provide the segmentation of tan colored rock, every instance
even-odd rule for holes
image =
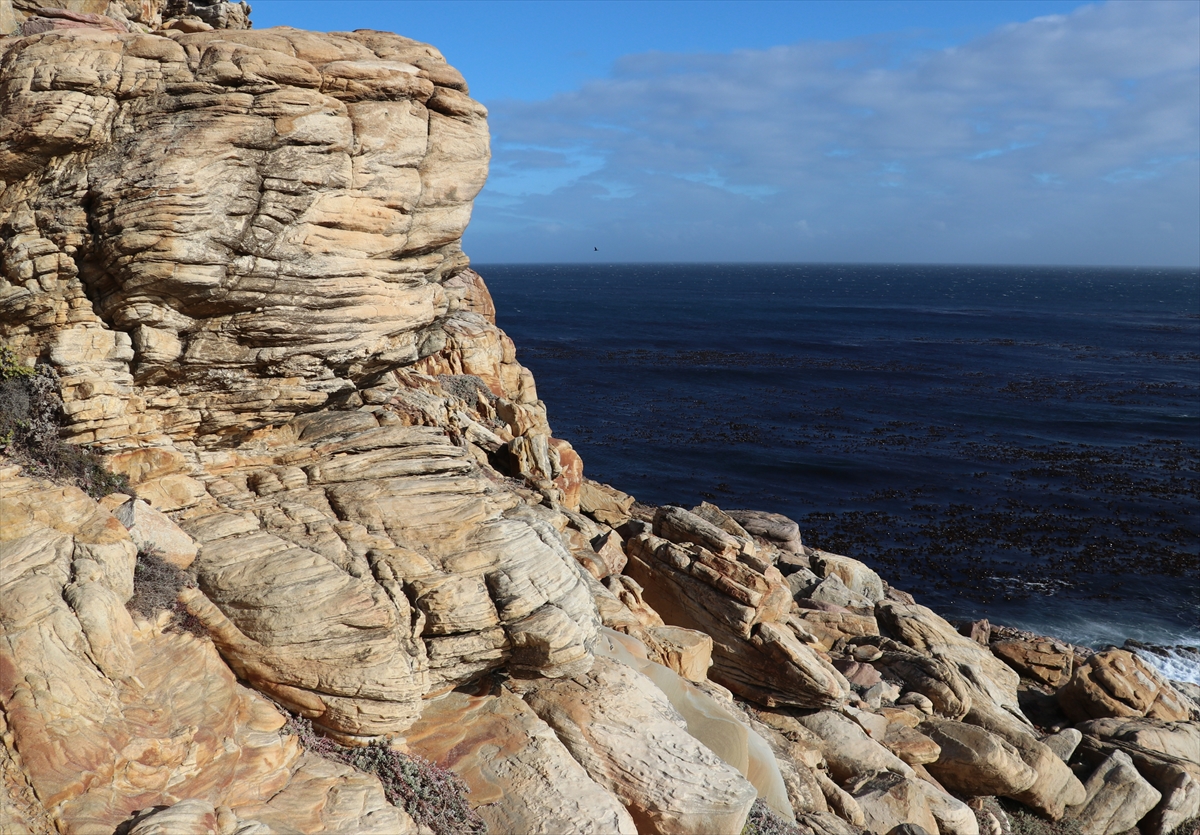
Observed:
[[[710,523],[741,540],[752,541],[754,537],[730,515],[717,506],[708,502],[704,502],[691,509],[692,513]]]
[[[706,680],[708,670],[711,665],[713,642],[711,637],[695,630],[672,626],[650,626],[648,631],[657,643],[665,665],[689,681],[698,682]]]
[[[937,657],[920,655],[914,652],[899,652],[891,650],[882,653],[872,664],[902,681],[908,691],[899,700],[899,704],[913,704],[926,712],[935,712],[940,716],[950,719],[963,719],[973,707],[974,701],[971,688],[954,665]]]
[[[731,510],[727,514],[749,533],[763,539],[784,551],[792,553],[804,553],[799,526],[792,520],[780,514],[750,510]]]
[[[886,731],[879,740],[885,747],[909,765],[921,765],[937,762],[941,752],[940,746],[929,737],[912,728],[897,722],[889,722]]]
[[[217,807],[205,801],[188,799],[165,808],[152,808],[136,815],[130,822],[129,835],[209,835],[214,832],[235,832],[239,835],[269,835],[271,829],[259,821],[242,819],[226,806]]]
[[[1135,654],[1124,650],[1109,650],[1094,655],[1085,663],[1076,668],[1069,682],[1057,694],[1059,703],[1065,713],[1075,722],[1108,717],[1147,717],[1169,721],[1185,720],[1190,717],[1186,703],[1168,682]]]
[[[863,812],[867,829],[872,832],[891,832],[896,827],[907,823],[919,826],[927,832],[938,832],[937,821],[930,810],[924,791],[917,785],[919,781],[888,771],[884,771],[854,779],[847,786],[847,790],[854,796]]]
[[[1098,764],[1112,754],[1119,751],[1129,756],[1138,772],[1163,795],[1161,801],[1139,824],[1139,828],[1153,835],[1167,835],[1183,822],[1200,815],[1200,722],[1166,722],[1150,719],[1119,719],[1109,718],[1082,723],[1079,727],[1084,733],[1076,758],[1086,764]]]
[[[705,632],[714,638],[713,665],[709,676],[742,696],[766,705],[783,704],[820,708],[842,703],[850,689],[844,678],[827,662],[802,643],[788,621],[791,593],[778,570],[762,559],[738,551],[742,544],[728,533],[678,507],[656,515],[658,529],[681,537],[686,546],[645,532],[627,541],[627,574],[642,586],[644,600],[669,624]],[[738,556],[721,557],[685,537],[710,540],[713,544]]]
[[[0,0],[0,36],[8,35],[16,29],[18,24],[14,12],[12,4],[12,0]]]
[[[1067,683],[1072,674],[1074,654],[1068,646],[1049,639],[1034,641],[1015,639],[1006,639],[993,642],[990,647],[993,653],[1023,676],[1056,689]]]
[[[658,614],[645,600],[643,595],[644,589],[631,577],[619,574],[615,574],[607,579],[607,587],[634,616],[642,627],[651,628],[664,626],[664,622]]]
[[[181,569],[186,569],[194,562],[198,549],[194,540],[184,532],[166,515],[154,509],[141,499],[130,499],[112,511],[114,516],[128,529],[131,538],[139,550],[152,551],[164,561]]]
[[[1084,835],[1115,835],[1131,829],[1158,804],[1162,795],[1141,777],[1127,754],[1117,750],[1085,782],[1087,796],[1085,802],[1070,812],[1068,819],[1077,822]]]
[[[853,720],[838,713],[826,710],[804,716],[796,716],[796,721],[823,741],[822,750],[832,776],[843,785],[850,781],[886,771],[892,772],[906,778],[915,776],[912,768],[872,738]]]
[[[598,658],[589,673],[575,678],[534,683],[524,697],[529,705],[554,731],[592,778],[623,801],[641,833],[740,833],[756,793],[747,781],[688,734],[684,723],[661,692],[649,680],[620,663]]]
[[[810,556],[810,563],[819,576],[826,578],[837,577],[850,592],[865,598],[873,604],[884,599],[884,586],[880,576],[860,561],[816,549]]]
[[[304,774],[325,768],[300,751],[295,739],[278,734],[285,720],[271,704],[240,685],[208,641],[186,634],[162,633],[150,623],[135,627],[122,605],[133,583],[132,544],[122,525],[81,492],[10,474],[0,478],[0,496],[5,524],[0,529],[0,662],[7,672],[0,685],[0,702],[7,725],[6,748],[20,751],[20,764],[31,788],[65,831],[110,831],[139,810],[189,799],[232,809],[240,819],[261,821],[281,830],[393,833],[414,831],[406,814],[387,804],[378,780],[342,767],[325,782],[305,784]],[[356,804],[338,804],[338,797],[357,798]]]
[[[924,774],[921,779],[913,781],[917,789],[923,793],[930,812],[937,823],[937,831],[942,835],[980,835],[980,827],[979,820],[968,805],[937,787]]]
[[[7,43],[3,110],[11,127],[0,132],[0,218],[9,230],[0,286],[0,335],[23,355],[48,355],[62,377],[71,437],[88,442],[161,445],[164,438],[205,440],[267,426],[353,390],[357,381],[438,353],[450,342],[456,318],[479,315],[450,309],[451,295],[440,284],[467,267],[458,242],[486,173],[489,153],[484,111],[463,94],[461,79],[431,47],[385,33],[310,34],[292,30],[232,30],[156,35],[71,29]],[[514,369],[495,376],[519,385],[521,373],[498,337],[486,363]],[[83,301],[99,264],[111,289],[98,309]],[[42,228],[30,206],[54,213],[58,232]],[[54,157],[67,176],[47,179],[37,173]],[[460,359],[487,340],[480,336],[458,346]],[[198,85],[210,85],[205,102],[187,98]],[[93,185],[86,205],[76,186],[82,177]],[[480,334],[500,333],[482,318]]]
[[[827,803],[831,811],[838,817],[857,829],[865,828],[866,820],[864,811],[855,797],[835,783],[824,771],[816,770],[814,776],[822,790]]]
[[[794,811],[789,801],[788,789],[772,748],[751,726],[752,720],[737,706],[729,692],[710,682],[691,683],[664,665],[653,661],[646,646],[629,636],[603,630],[595,648],[595,653],[627,665],[653,682],[683,719],[690,735],[745,777],[756,789],[758,797],[786,820],[792,819]]]
[[[876,607],[876,616],[882,632],[924,655],[951,665],[965,683],[973,698],[984,698],[1000,708],[1021,717],[1016,693],[1020,681],[1017,673],[976,642],[959,634],[949,623],[926,607],[883,599]],[[961,674],[964,668],[972,671],[969,679]]]
[[[873,612],[873,601],[866,597],[848,588],[839,576],[835,574],[831,574],[815,586],[807,590],[806,597],[812,600],[830,604],[858,612]]]
[[[616,797],[596,784],[566,750],[550,728],[513,693],[501,688],[495,695],[472,696],[456,691],[426,703],[420,719],[406,734],[410,750],[460,775],[470,789],[467,799],[488,825],[488,831],[553,835],[564,832],[637,834],[631,817]]]
[[[630,518],[630,509],[635,501],[632,497],[608,485],[593,481],[585,478],[580,486],[579,501],[580,510],[597,521],[612,527],[618,527]]]
[[[1014,737],[1009,740],[1022,756],[1023,761],[1037,772],[1037,779],[1030,788],[1013,796],[1015,800],[1042,813],[1052,820],[1059,820],[1072,807],[1084,802],[1086,797],[1083,785],[1070,769],[1048,747],[1029,737]]]
[[[798,609],[792,615],[799,623],[800,628],[814,637],[823,649],[828,650],[840,639],[851,640],[855,638],[879,635],[878,624],[872,615],[852,612],[848,610],[836,611],[824,611],[809,609]]]
[[[939,760],[926,766],[932,775],[951,791],[966,796],[1000,795],[1013,796],[1028,790],[1038,778],[1037,772],[1023,761],[1018,751],[1003,739],[978,727],[943,719],[931,718],[921,724],[921,730],[941,747]]]
[[[658,509],[654,518],[653,529],[655,535],[679,544],[691,543],[706,549],[718,557],[731,557],[742,550],[742,543],[735,537],[708,521],[682,508],[669,506]]]
[[[603,562],[610,574],[620,574],[626,565],[628,560],[623,548],[623,542],[618,534],[614,531],[610,531],[600,535],[591,542],[592,547]]]
[[[1119,742],[1194,764],[1200,769],[1200,721],[1166,721],[1154,719],[1128,719],[1106,718],[1081,723],[1078,727],[1079,732],[1111,742]]]
[[[1085,796],[1083,785],[1063,760],[1048,746],[1039,741],[1024,722],[983,702],[977,702],[967,715],[965,721],[991,732],[1015,748],[1023,761],[1037,772],[1037,778],[1029,788],[1010,797],[1038,811],[1052,820],[1061,819],[1066,808],[1084,802]]]
[[[1069,762],[1073,754],[1082,738],[1082,734],[1078,729],[1068,728],[1046,737],[1042,741],[1056,756],[1064,762]]]

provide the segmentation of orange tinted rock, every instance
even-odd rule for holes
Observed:
[[[1068,684],[1058,691],[1057,698],[1065,713],[1075,722],[1108,717],[1147,717],[1171,721],[1187,719],[1189,715],[1186,703],[1162,676],[1133,653],[1123,650],[1109,650],[1095,655],[1075,670]]]

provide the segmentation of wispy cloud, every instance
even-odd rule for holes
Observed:
[[[575,260],[601,240],[609,257],[625,260],[889,260],[1075,263],[1195,263],[1200,257],[1200,13],[1196,4],[1136,2],[1084,7],[1073,13],[1003,27],[975,41],[949,49],[908,49],[900,61],[876,40],[810,43],[720,55],[641,54],[621,58],[610,77],[542,102],[489,102],[495,140],[493,172],[468,233],[467,248],[477,260]]]

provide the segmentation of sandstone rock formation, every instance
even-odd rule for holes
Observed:
[[[855,559],[805,547],[795,521],[762,511],[644,506],[616,488],[590,481],[569,442],[553,437],[544,404],[459,243],[489,163],[486,112],[435,48],[383,32],[326,33],[249,29],[248,5],[198,0],[65,0],[54,10],[31,0],[0,1],[0,341],[25,361],[46,363],[62,380],[63,437],[100,453],[137,493],[96,498],[34,476],[0,452],[0,830],[24,833],[397,833],[429,831],[376,774],[322,758],[288,713],[344,745],[423,756],[460,776],[469,800],[491,832],[741,833],[751,811],[820,835],[886,831],[978,835],[1005,814],[976,797],[1002,795],[1052,819],[1072,818],[1091,835],[1138,827],[1162,835],[1200,811],[1200,729],[1185,699],[1128,651],[1102,652],[1085,663],[1051,639],[967,637]],[[1060,705],[1079,730],[1035,726],[1020,708],[1033,695]],[[147,618],[136,603],[152,590],[163,605]]]

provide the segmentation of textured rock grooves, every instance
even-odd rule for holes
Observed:
[[[138,492],[101,499],[35,477],[0,455],[0,830],[6,833],[418,833],[419,822],[388,802],[377,777],[315,756],[283,730],[290,710],[343,744],[384,743],[428,758],[460,774],[490,832],[740,833],[753,807],[815,835],[902,831],[965,835],[1008,830],[997,796],[1051,820],[1073,819],[1086,835],[1165,834],[1200,811],[1200,707],[1128,651],[1090,654],[1049,638],[975,625],[966,636],[856,560],[804,547],[796,522],[768,512],[644,506],[617,489],[586,480],[571,444],[553,437],[542,401],[459,244],[489,160],[486,113],[434,48],[392,34],[249,30],[245,4],[175,0],[66,0],[66,9],[0,0],[0,158],[0,337],[23,361],[49,363],[62,379],[66,438],[95,448]],[[177,601],[199,624],[196,635],[179,629],[179,614],[131,615],[137,561],[152,553],[193,579]]]

